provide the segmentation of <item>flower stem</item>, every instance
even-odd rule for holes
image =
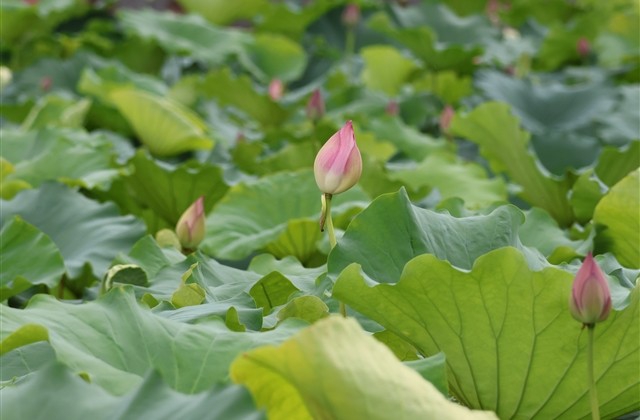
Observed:
[[[332,194],[324,194],[324,198],[326,203],[326,214],[325,225],[327,229],[331,248],[332,250],[336,246],[337,242],[334,228],[331,215],[331,206]]]
[[[331,215],[331,206],[332,194],[323,194],[322,199],[323,208],[324,216],[324,227],[326,227],[328,233],[330,245],[332,250],[336,246],[337,242],[334,228]],[[346,311],[346,306],[343,302],[339,302],[339,310],[342,316],[345,317],[347,316]]]
[[[349,81],[353,77],[355,77],[354,72],[355,62],[354,64],[355,44],[355,30],[352,28],[348,28],[346,32],[345,47],[345,54],[347,61],[347,69]]]
[[[597,394],[597,389],[594,377],[594,336],[595,324],[587,324],[588,333],[587,356],[587,361],[588,377],[590,392],[590,399],[592,415],[592,420],[600,420],[599,406]]]

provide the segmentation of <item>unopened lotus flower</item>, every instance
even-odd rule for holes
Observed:
[[[195,249],[205,237],[205,231],[204,197],[201,196],[182,214],[176,226],[176,234],[183,249]]]
[[[306,109],[307,116],[310,120],[315,121],[320,120],[325,113],[325,106],[320,89],[313,90],[313,92],[307,104]]]
[[[576,50],[578,54],[580,57],[584,57],[588,56],[591,50],[591,47],[589,42],[586,38],[582,37],[580,38],[579,38],[576,44]]]
[[[314,172],[316,182],[319,188],[323,193],[332,195],[346,191],[355,185],[358,181],[361,175],[362,169],[362,159],[356,142],[351,120],[349,121],[327,141],[317,154],[314,164]]]
[[[360,19],[360,9],[358,5],[354,3],[350,3],[344,8],[342,16],[342,20],[343,24],[347,27],[352,28],[356,27]]]
[[[583,323],[584,325],[591,326],[598,322],[606,320],[609,315],[611,308],[611,297],[608,284],[604,274],[594,259],[591,253],[589,253],[577,273],[573,285],[569,303],[572,316],[578,321]]]
[[[439,125],[441,133],[448,135],[451,122],[455,114],[454,108],[450,105],[446,105],[439,117]]]
[[[277,101],[281,99],[284,93],[284,86],[283,82],[279,79],[273,79],[269,84],[268,89],[268,93],[270,97],[273,101]]]

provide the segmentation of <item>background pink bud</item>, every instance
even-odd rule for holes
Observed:
[[[439,125],[441,133],[448,134],[450,125],[452,120],[455,113],[454,109],[450,105],[446,105],[440,115],[439,120]]]
[[[325,112],[325,106],[320,89],[313,90],[313,92],[307,104],[306,109],[307,117],[313,121],[317,121],[324,116]]]
[[[269,95],[272,100],[277,101],[282,98],[284,91],[284,85],[282,81],[278,79],[273,79],[270,83],[268,87],[268,91]]]
[[[314,172],[317,185],[322,192],[328,194],[337,194],[345,191],[349,189],[358,182],[362,171],[362,158],[356,144],[354,133],[351,120],[349,121],[326,142],[317,155],[314,164]]]
[[[385,113],[388,115],[393,116],[397,116],[399,113],[399,107],[398,102],[394,100],[390,100],[385,109]]]
[[[353,3],[349,3],[345,8],[342,15],[342,21],[344,25],[350,28],[354,28],[358,23],[360,19],[360,9],[358,5]]]
[[[573,285],[569,303],[572,316],[577,320],[586,325],[594,324],[606,320],[611,310],[611,297],[608,284],[604,274],[593,258],[591,253],[589,253],[577,273]]]
[[[581,57],[585,57],[589,54],[591,49],[589,41],[586,38],[582,37],[577,41],[576,45],[576,49],[578,53]]]
[[[197,247],[204,238],[205,234],[204,196],[201,196],[182,214],[176,226],[176,234],[183,248],[188,249],[193,249]]]

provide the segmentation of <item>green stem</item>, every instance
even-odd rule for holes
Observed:
[[[348,75],[349,81],[354,75],[354,65],[355,43],[355,30],[352,28],[348,28],[346,32],[345,47],[345,54],[347,61],[348,68],[347,66]]]
[[[57,294],[58,299],[61,300],[64,298],[64,291],[66,275],[63,275],[59,282]]]
[[[328,233],[330,245],[332,250],[336,245],[337,241],[331,215],[331,206],[332,194],[323,194],[322,199],[323,208],[324,216],[324,225]],[[343,302],[339,302],[339,310],[342,316],[345,317],[347,316],[346,310],[346,306]]]
[[[324,194],[326,205],[326,214],[325,225],[328,232],[329,240],[331,248],[332,250],[336,246],[337,242],[334,228],[331,215],[331,206],[332,194]]]
[[[600,420],[599,406],[597,394],[597,389],[594,374],[594,334],[595,324],[587,324],[588,334],[587,357],[588,378],[590,390],[590,399],[592,415],[592,420]]]

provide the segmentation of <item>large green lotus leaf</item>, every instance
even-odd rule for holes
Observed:
[[[385,115],[364,122],[364,128],[368,131],[372,132],[377,140],[388,142],[392,144],[405,154],[409,158],[416,161],[421,161],[428,155],[433,152],[445,149],[448,147],[444,140],[439,140],[431,137],[410,126],[403,123],[401,119]]]
[[[79,100],[55,95],[49,95],[40,99],[34,106],[23,122],[22,129],[27,130],[42,128],[50,126],[58,127],[81,128],[91,105],[91,101],[85,98]]]
[[[601,244],[614,253],[622,265],[631,268],[640,268],[640,169],[636,169],[611,188],[607,194],[602,198],[596,207],[593,221],[602,226],[602,230],[595,239]]]
[[[130,162],[133,166],[135,172],[124,178],[125,185],[130,189],[139,208],[132,209],[134,213],[142,216],[152,232],[163,227],[174,228],[179,218],[186,209],[201,196],[205,197],[204,203],[205,213],[210,211],[213,206],[224,196],[228,189],[223,177],[222,170],[216,166],[189,161],[178,166],[174,166],[155,160],[146,153],[139,151]]]
[[[75,372],[85,372],[88,377],[111,393],[119,395],[130,391],[142,382],[142,377],[151,369],[158,370],[169,386],[178,391],[188,393],[200,392],[227,378],[229,363],[241,352],[260,345],[280,342],[299,329],[304,324],[291,321],[281,324],[276,330],[264,333],[236,333],[229,330],[220,322],[210,321],[205,324],[191,325],[161,317],[140,306],[136,300],[131,287],[116,287],[96,301],[80,305],[62,303],[47,295],[38,295],[32,299],[26,309],[21,310],[5,307],[0,308],[3,321],[0,332],[2,339],[2,354],[35,341],[46,339],[38,329],[36,340],[29,334],[21,334],[22,329],[38,326],[48,334],[48,341],[55,350],[58,360],[67,365]]]
[[[102,136],[98,134],[89,134],[83,131],[51,128],[42,130],[25,132],[11,129],[2,130],[2,149],[0,155],[14,164],[13,172],[4,177],[2,181],[21,180],[27,182],[32,186],[36,187],[46,181],[60,181],[72,186],[80,186],[86,188],[106,188],[119,173],[113,162],[115,153],[113,145],[106,136]]]
[[[602,76],[593,75],[591,79],[579,84],[569,85],[549,77],[544,83],[536,82],[530,79],[520,79],[511,77],[496,71],[484,71],[479,76],[478,87],[484,91],[486,95],[492,99],[510,104],[515,115],[519,117],[524,127],[531,132],[543,134],[556,130],[570,131],[582,127],[589,123],[597,116],[608,113],[614,103],[614,97],[615,91],[607,85]]]
[[[23,103],[41,97],[45,91],[42,87],[45,83],[49,85],[49,93],[67,93],[74,92],[83,69],[87,66],[98,66],[101,60],[94,56],[84,52],[80,52],[65,60],[45,58],[37,61],[28,67],[18,72],[13,73],[11,83],[3,87],[0,96],[4,103]],[[8,20],[8,17],[3,16],[3,20]]]
[[[207,22],[203,17],[196,15],[181,15],[167,12],[161,13],[148,8],[140,10],[119,12],[119,21],[126,32],[132,33],[142,38],[154,40],[164,49],[170,53],[187,55],[210,65],[219,65],[225,62],[229,57],[243,47],[244,43],[250,41],[250,36],[237,30],[218,28]]]
[[[363,173],[367,174],[359,180],[359,184],[366,193],[372,197],[377,197],[380,195],[397,191],[403,187],[407,188],[407,193],[412,200],[419,200],[423,198],[429,193],[430,189],[427,185],[414,190],[409,186],[405,185],[400,181],[392,178],[393,171],[383,162],[367,156],[363,156]]]
[[[394,5],[392,13],[402,27],[430,27],[437,33],[439,42],[450,44],[468,44],[477,45],[492,39],[496,32],[487,18],[480,15],[466,16],[464,17],[458,16],[444,4],[428,2],[420,2],[410,7],[401,7],[398,5]]]
[[[554,130],[539,134],[532,134],[531,141],[535,154],[544,167],[552,174],[560,177],[564,175],[568,172],[577,172],[591,167],[597,159],[601,150],[601,143],[599,139],[591,135],[574,132],[567,132],[559,130]]]
[[[632,141],[629,145],[622,149],[610,147],[605,147],[600,155],[598,163],[595,168],[595,172],[600,180],[610,187],[614,185],[635,169],[640,168],[640,141]]]
[[[246,0],[242,2],[231,2],[224,0],[178,0],[178,3],[184,7],[188,12],[197,14],[202,16],[209,21],[217,25],[227,25],[239,20],[253,18],[268,6],[267,0]]]
[[[575,181],[570,192],[570,201],[576,221],[583,225],[587,224],[593,217],[593,213],[597,204],[604,194],[602,183],[593,174],[593,169],[589,169],[581,174]]]
[[[413,84],[416,90],[421,91],[433,92],[437,96],[446,104],[457,104],[463,98],[473,93],[472,80],[470,76],[459,76],[457,72],[449,70],[432,73],[427,73]]]
[[[453,45],[445,46],[437,43],[436,36],[434,32],[428,27],[423,25],[412,27],[407,27],[397,28],[392,24],[389,16],[382,13],[378,13],[369,19],[368,24],[373,30],[378,31],[387,35],[394,39],[409,49],[412,53],[429,67],[435,70],[441,70],[452,69],[464,74],[470,73],[474,69],[473,58],[481,53],[481,49],[476,47],[470,47],[459,45]]]
[[[526,212],[526,219],[519,231],[519,235],[524,245],[538,249],[553,264],[559,264],[562,262],[568,262],[576,257],[583,256],[589,251],[592,245],[592,240],[572,240],[565,230],[560,229],[556,221],[544,210],[537,208],[532,208]]]
[[[265,346],[240,355],[231,366],[231,379],[249,388],[258,406],[266,408],[269,418],[278,419],[293,418],[302,420],[315,418],[339,419],[437,418],[442,419],[477,418],[494,419],[493,413],[473,411],[447,400],[433,385],[425,380],[417,372],[399,362],[388,348],[363,331],[355,320],[334,316],[316,322],[279,346]]]
[[[121,216],[116,206],[112,203],[100,204],[61,184],[53,183],[44,183],[38,189],[22,191],[11,201],[1,201],[2,209],[0,220],[2,225],[9,222],[14,215],[18,215],[51,238],[62,254],[67,271],[71,277],[75,278],[82,274],[84,265],[90,264],[94,275],[100,277],[104,274],[115,256],[121,252],[127,252],[144,233],[144,225],[132,216]]]
[[[143,287],[133,287],[137,295],[148,293],[152,295],[158,300],[170,300],[172,294],[176,289],[185,273],[189,272],[188,280],[198,284],[207,291],[206,302],[228,302],[229,306],[243,301],[239,297],[246,291],[246,302],[253,302],[247,293],[252,286],[262,278],[264,274],[257,273],[226,266],[199,252],[186,256],[173,247],[161,247],[152,236],[148,235],[138,241],[132,248],[128,255],[119,255],[113,264],[134,265],[143,270],[149,283]],[[251,309],[256,307],[251,303]]]
[[[328,270],[331,276],[337,276],[345,267],[354,262],[359,263],[370,282],[396,283],[406,263],[418,255],[430,253],[463,269],[470,269],[477,258],[494,249],[506,246],[513,246],[523,249],[531,265],[535,267],[546,265],[544,258],[535,251],[527,249],[522,245],[518,236],[518,230],[524,219],[523,213],[515,207],[510,205],[500,206],[487,215],[457,218],[445,213],[438,213],[412,205],[404,189],[396,193],[382,195],[372,202],[368,207],[355,217],[328,257]]]
[[[461,271],[432,255],[420,255],[407,264],[397,284],[368,285],[357,264],[353,264],[344,271],[336,283],[333,292],[334,296],[374,320],[410,343],[426,356],[445,352],[449,369],[450,389],[456,398],[469,407],[494,410],[500,418],[588,418],[590,410],[586,362],[587,333],[569,312],[568,301],[573,277],[571,273],[550,266],[540,271],[532,271],[523,255],[516,249],[509,247],[493,251],[477,259],[471,271]],[[623,311],[611,313],[607,321],[596,326],[595,373],[603,418],[611,418],[639,409],[640,376],[632,374],[640,363],[639,290],[636,286],[631,295],[631,303]]]
[[[281,33],[288,36],[293,39],[298,39],[302,38],[305,31],[310,25],[318,21],[331,10],[344,3],[344,0],[315,0],[312,2],[301,3],[296,1],[288,1],[276,3],[268,1],[269,7],[264,10],[260,19],[256,19],[257,29],[264,32]],[[312,27],[306,32],[316,35]],[[334,28],[333,33],[337,32]]]
[[[454,197],[458,197],[464,200],[466,207],[473,209],[485,208],[494,202],[507,201],[507,189],[504,181],[499,178],[489,179],[484,168],[477,164],[470,162],[464,162],[452,154],[440,152],[431,154],[414,168],[399,170],[390,174],[390,179],[400,181],[405,185],[414,190],[427,186],[438,189],[442,200]]]
[[[288,256],[279,260],[270,254],[262,254],[253,258],[249,265],[248,270],[264,276],[275,273],[278,273],[290,280],[295,287],[310,294],[315,288],[316,280],[326,272],[326,267],[323,266],[310,268],[302,265],[295,257]]]
[[[25,290],[35,284],[42,284],[51,288],[57,285],[65,271],[64,262],[59,250],[50,238],[36,228],[17,217],[4,224],[0,232],[0,261],[3,261],[0,277],[0,302]]]
[[[253,181],[234,185],[207,217],[207,235],[201,245],[201,249],[219,258],[236,260],[241,259],[279,239],[287,231],[291,221],[298,219],[318,220],[320,209],[320,192],[317,188],[312,170],[294,172],[282,172]],[[356,207],[361,207],[369,199],[359,188],[355,187],[350,190],[335,197],[333,211],[334,217]],[[301,239],[301,243],[316,243],[318,237],[305,235]],[[298,230],[289,230],[293,236],[298,234]]]
[[[278,103],[270,99],[266,93],[257,91],[251,79],[245,76],[234,76],[229,69],[221,69],[210,72],[206,75],[202,83],[201,91],[205,96],[216,100],[220,106],[231,106],[237,108],[263,125],[268,126],[277,126],[283,122],[287,116],[287,111]]]
[[[88,5],[85,0],[41,0],[35,4],[28,2],[16,0],[5,0],[0,6],[3,17],[3,24],[0,30],[0,38],[3,44],[2,49],[6,49],[9,45],[18,47],[24,43],[19,41],[23,39],[36,38],[45,35],[59,24],[72,17],[81,15],[86,12]]]
[[[256,34],[251,43],[248,43],[239,58],[247,70],[252,73],[255,77],[267,83],[272,80],[278,79],[284,82],[294,81],[300,77],[305,68],[307,59],[304,51],[299,44],[283,36],[271,34]]]
[[[599,115],[596,119],[607,127],[601,130],[600,135],[606,139],[608,143],[618,144],[622,144],[626,141],[640,139],[640,118],[635,110],[640,109],[640,97],[639,92],[640,86],[637,84],[632,85],[620,86],[619,91],[620,99],[612,113],[604,115]]]
[[[183,262],[187,257],[174,248],[168,247],[161,248],[152,236],[146,235],[135,243],[127,255],[118,255],[114,262],[116,264],[126,264],[135,265],[141,268],[146,274],[152,284],[159,272],[166,267]]]
[[[418,69],[418,66],[410,59],[402,55],[400,51],[392,46],[384,45],[372,45],[364,48],[360,51],[364,64],[361,77],[365,85],[369,89],[381,91],[390,96],[394,96],[398,94],[403,84],[408,80],[409,76]]]
[[[80,77],[77,88],[82,93],[96,97],[101,101],[110,104],[110,94],[113,90],[124,87],[135,88],[143,91],[162,96],[167,95],[168,91],[168,87],[158,79],[149,75],[142,74],[134,72],[117,62],[115,62],[98,69],[89,68],[85,68]]]
[[[511,115],[509,105],[495,102],[483,103],[467,115],[455,115],[450,128],[453,134],[467,138],[480,146],[480,150],[484,157],[488,159],[494,172],[506,173],[512,181],[522,187],[521,196],[533,205],[544,209],[548,212],[563,226],[569,225],[573,220],[572,210],[567,196],[570,185],[570,180],[556,180],[542,172],[536,159],[528,150],[529,133],[520,129],[518,119]]]
[[[2,355],[2,368],[0,371],[0,381],[15,381],[23,377],[39,370],[48,364],[56,360],[55,352],[48,342],[44,341],[40,341],[17,348],[6,354]]]
[[[259,156],[265,147],[263,142],[255,142],[253,143],[240,143],[236,145],[232,152],[234,160],[238,167],[244,171],[253,174],[264,175],[281,171],[291,171],[310,167],[308,162],[313,162],[320,147],[313,142],[295,143],[289,143],[276,152],[263,157]]]
[[[160,316],[176,321],[194,323],[216,316],[223,319],[228,323],[231,318],[242,329],[260,330],[263,325],[262,310],[257,308],[254,300],[249,293],[253,286],[260,281],[263,276],[255,273],[226,266],[198,252],[187,257],[173,248],[161,248],[151,236],[146,236],[134,245],[129,255],[119,255],[114,264],[125,264],[143,271],[146,282],[142,285],[133,285],[136,297],[147,303]],[[192,305],[175,309],[174,305],[178,302],[187,304],[190,297],[198,297]],[[114,285],[123,284],[117,276],[113,281]],[[200,292],[197,296],[192,295],[194,291]]]
[[[96,384],[88,383],[61,363],[53,363],[14,385],[5,387],[0,392],[3,402],[0,411],[2,418],[39,420],[54,419],[80,420],[90,418],[95,420],[124,419],[138,419],[142,418],[194,420],[207,419],[263,419],[264,415],[256,409],[248,392],[236,385],[216,386],[193,395],[176,392],[168,386],[158,372],[148,373],[142,382],[125,395],[115,396],[107,392]],[[25,405],[26,399],[32,402]]]
[[[172,100],[131,88],[120,88],[112,91],[109,95],[110,100],[118,109],[123,116],[131,125],[140,139],[152,153],[161,156],[172,156],[188,151],[213,148],[213,141],[206,135],[206,126],[199,116],[189,109]]]

